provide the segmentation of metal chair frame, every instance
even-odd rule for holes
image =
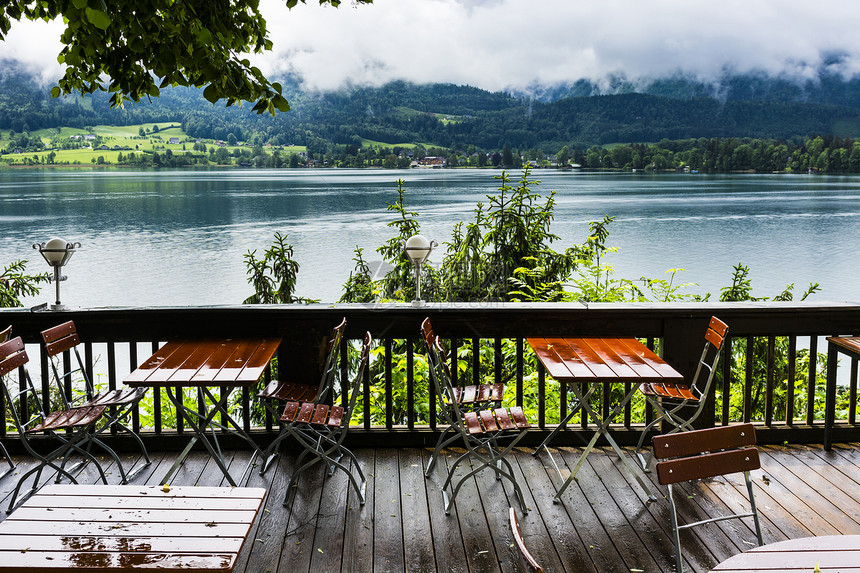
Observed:
[[[643,430],[638,441],[635,452],[643,471],[650,472],[650,463],[654,456],[653,452],[646,452],[644,446],[645,439],[656,425],[665,421],[673,427],[667,434],[693,430],[692,424],[702,412],[716,372],[723,342],[728,332],[728,326],[716,317],[711,317],[705,336],[704,348],[698,362],[692,385],[680,384],[642,384],[639,389],[647,401],[655,410],[657,415]],[[689,408],[696,408],[686,416],[681,414],[685,411],[689,412]]]
[[[483,384],[461,387],[452,387],[454,391],[452,395],[453,402],[461,406],[466,406],[469,411],[475,412],[489,408],[493,406],[500,407],[504,392],[504,384]],[[460,436],[453,425],[448,424],[437,440],[434,451],[429,460],[425,472],[425,477],[429,477],[432,472],[441,450],[460,439]],[[429,317],[425,318],[421,326],[422,337],[425,341],[435,336]],[[443,412],[443,418],[446,420],[454,417],[452,412],[447,412],[447,417]],[[451,408],[449,403],[443,403],[439,405],[443,410]]]
[[[685,432],[680,435],[662,435],[653,437],[654,456],[661,460],[656,465],[659,484],[667,486],[676,563],[676,573],[683,573],[679,530],[730,519],[752,517],[759,546],[763,544],[760,522],[755,502],[750,471],[761,467],[756,443],[755,430],[751,423]],[[679,525],[673,484],[707,478],[743,472],[749,496],[751,512],[731,514]]]
[[[127,483],[126,475],[116,452],[99,439],[94,427],[104,413],[106,406],[96,406],[66,409],[47,413],[26,367],[29,360],[23,342],[19,336],[0,345],[0,383],[3,387],[6,403],[23,445],[29,454],[38,460],[38,464],[20,477],[13,492],[7,512],[10,513],[40,487],[39,482],[43,469],[47,466],[57,471],[56,483],[65,475],[72,483],[77,483],[71,469],[64,468],[71,453],[80,454],[86,461],[94,464],[103,483],[107,484],[107,479],[101,464],[89,451],[92,444],[98,445],[114,460],[120,472],[122,483]],[[58,446],[45,455],[30,443],[30,436],[44,432],[58,442]],[[14,369],[18,369],[18,392],[10,390],[8,376]],[[34,473],[35,477],[32,488],[18,499],[22,484]],[[62,460],[62,464],[57,465],[56,460]]]
[[[16,465],[12,460],[4,444],[0,441],[0,451],[9,467],[0,477],[1,480],[11,473],[15,469]],[[12,327],[11,325],[0,331],[0,344],[5,343],[11,337]]]
[[[128,479],[132,479],[141,471],[150,465],[151,461],[146,448],[138,433],[124,423],[147,392],[147,388],[126,388],[96,392],[93,382],[88,374],[79,351],[81,341],[73,321],[69,321],[41,332],[45,350],[50,362],[56,386],[62,398],[65,409],[98,406],[105,406],[106,422],[97,429],[95,433],[100,434],[110,429],[123,432],[134,439],[143,457],[143,462],[133,469],[127,472]],[[79,400],[66,395],[65,386],[73,384],[73,376],[78,376],[83,380],[85,395]],[[77,366],[73,367],[62,357],[66,351],[74,355]],[[59,364],[62,360],[66,364]]]
[[[355,455],[343,445],[360,390],[361,385],[367,373],[372,337],[368,331],[364,337],[357,371],[349,389],[349,397],[346,407],[329,405],[323,402],[286,402],[280,421],[284,424],[281,434],[292,436],[299,443],[303,450],[296,460],[297,469],[293,472],[284,500],[284,506],[288,505],[290,494],[295,493],[299,476],[308,469],[323,461],[328,468],[328,476],[333,475],[335,469],[340,469],[346,473],[359,498],[361,506],[366,502],[366,478]],[[356,470],[359,479],[351,472],[348,466],[340,461],[345,455]],[[303,464],[303,460],[310,455],[312,459]]]
[[[272,380],[257,396],[271,416],[277,421],[282,417],[285,403],[290,402],[304,402],[321,403],[327,401],[333,392],[333,386],[339,363],[338,356],[347,319],[343,318],[341,322],[333,328],[328,342],[325,359],[319,385],[303,384],[288,381],[284,373],[286,369],[284,365],[279,365],[279,380]],[[260,474],[264,475],[278,454],[280,443],[291,435],[282,429],[278,436],[265,450]]]
[[[530,427],[521,408],[517,407],[490,410],[462,412],[455,398],[455,392],[451,382],[445,351],[438,336],[422,328],[427,349],[430,375],[440,406],[441,415],[447,424],[458,434],[437,445],[434,455],[438,456],[439,450],[456,439],[462,439],[467,451],[459,456],[450,467],[442,488],[445,514],[449,516],[450,510],[463,483],[484,469],[489,468],[495,472],[497,481],[506,478],[512,485],[524,514],[528,511],[521,489],[514,475],[514,471],[506,456],[525,435]],[[455,481],[454,476],[459,465],[468,458],[476,460],[468,472]],[[510,439],[509,443],[502,448],[500,441]]]

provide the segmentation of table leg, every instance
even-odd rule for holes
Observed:
[[[558,425],[543,441],[534,451],[533,455],[537,456],[542,448],[548,448],[549,444],[554,438],[578,411],[582,409],[582,401],[577,393],[573,391],[577,397],[578,402],[564,418],[560,421]],[[587,400],[593,392],[595,388],[593,385],[584,396],[584,399]]]
[[[215,403],[208,413],[198,412],[185,407],[181,396],[174,395],[170,387],[166,387],[168,396],[176,408],[182,415],[195,434],[163,479],[161,483],[168,484],[170,478],[178,469],[198,439],[202,442],[232,487],[237,485],[227,469],[219,450],[216,450],[205,436],[206,429],[213,424],[214,417],[226,403],[230,393],[225,393],[223,397]]]
[[[598,427],[589,443],[581,454],[570,474],[559,489],[553,499],[553,503],[559,503],[561,495],[573,480],[601,435],[605,436],[610,445],[619,457],[624,467],[632,473],[645,492],[649,500],[656,501],[656,496],[644,480],[628,461],[623,451],[609,433],[609,426],[614,419],[623,409],[631,399],[638,387],[634,384],[631,389],[608,415],[605,420],[600,417],[598,413],[593,410],[588,402],[587,397],[590,392],[582,396],[578,386],[573,387],[582,408],[591,418],[597,422]]]

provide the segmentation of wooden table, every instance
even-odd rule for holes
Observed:
[[[558,502],[562,494],[573,480],[601,435],[605,437],[625,466],[637,480],[650,499],[657,499],[652,490],[638,471],[634,470],[621,449],[609,433],[609,426],[637,391],[640,383],[653,382],[679,382],[683,380],[683,376],[635,338],[529,338],[528,342],[549,374],[559,382],[566,385],[575,393],[577,403],[560,423],[536,450],[536,456],[542,448],[546,450],[563,480],[563,475],[548,449],[549,443],[578,410],[584,410],[597,424],[597,429],[568,476],[557,491],[553,501]],[[609,384],[616,383],[631,383],[630,389],[604,420],[590,405],[589,398],[598,384],[591,383]]]
[[[837,362],[839,353],[845,354],[855,360],[860,358],[860,337],[828,337],[828,353],[824,433],[823,446],[828,452],[832,448],[832,431],[835,419],[837,376]],[[856,379],[857,373],[857,362],[853,362],[851,377]]]
[[[172,487],[168,493],[157,486],[64,485],[48,485],[28,500],[0,524],[0,572],[77,570],[107,572],[121,572],[139,568],[183,572],[232,571],[238,555],[259,510],[266,491],[258,488]]]
[[[211,441],[206,435],[207,428],[214,427],[238,435],[251,445],[255,453],[248,465],[249,470],[256,454],[264,454],[259,447],[229,414],[227,405],[232,388],[248,387],[256,383],[275,354],[280,343],[281,338],[237,338],[221,339],[185,340],[168,342],[127,377],[123,383],[133,387],[165,388],[171,401],[194,432],[191,440],[160,483],[168,483],[196,442],[200,439],[231,485],[236,486],[236,482],[227,470],[215,432],[211,432]],[[183,389],[188,387],[197,389],[198,399],[193,401],[196,408],[185,405]],[[216,397],[210,388],[221,387],[220,394]],[[221,415],[222,423],[214,421],[217,414]]]
[[[821,573],[860,573],[860,535],[810,537],[791,540],[764,545],[734,556],[719,564],[711,573],[787,573],[800,571],[807,573],[814,571],[817,564]]]

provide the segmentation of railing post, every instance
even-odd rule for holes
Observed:
[[[663,340],[663,359],[671,365],[683,375],[686,383],[691,384],[695,373],[698,359],[701,354],[704,343],[704,337],[709,319],[696,318],[673,317],[664,319]],[[704,410],[693,425],[698,428],[706,428],[715,426],[715,385],[711,385]]]

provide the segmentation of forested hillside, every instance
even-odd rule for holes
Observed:
[[[355,87],[327,93],[303,92],[297,82],[285,82],[285,93],[293,109],[274,118],[252,114],[249,109],[209,104],[198,90],[184,88],[164,89],[161,97],[121,109],[109,109],[106,93],[87,98],[51,99],[48,87],[37,85],[22,72],[7,69],[0,73],[0,129],[18,133],[50,127],[82,127],[94,125],[131,125],[159,122],[180,122],[188,137],[226,139],[231,134],[238,140],[260,145],[300,145],[315,153],[332,152],[337,146],[360,145],[363,139],[387,145],[416,144],[459,150],[541,149],[553,154],[565,146],[571,147],[698,138],[768,138],[799,142],[819,134],[856,137],[860,132],[860,84],[857,80],[820,82],[815,89],[757,77],[735,78],[729,87],[715,88],[681,80],[666,80],[647,85],[649,93],[625,93],[634,89],[620,82],[615,93],[607,95],[576,95],[595,93],[595,87],[582,83],[569,88],[567,97],[548,101],[502,93],[491,93],[474,87],[446,85],[414,85],[398,81],[378,88]],[[721,97],[706,97],[708,92],[723,89]]]

